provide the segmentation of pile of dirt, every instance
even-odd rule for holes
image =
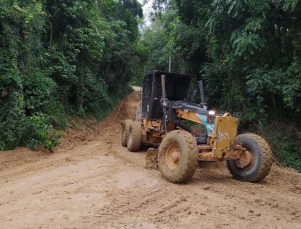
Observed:
[[[158,170],[159,166],[158,168],[158,149],[151,148],[150,147],[147,151],[145,158],[145,164],[146,162],[145,168],[147,169],[154,170]]]

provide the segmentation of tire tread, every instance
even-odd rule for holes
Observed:
[[[127,145],[128,132],[132,121],[133,120],[127,119],[122,123],[121,138],[121,142],[122,146],[126,147]]]
[[[141,123],[136,121],[132,121],[131,123],[130,130],[128,130],[133,132],[131,132],[132,136],[132,141],[130,145],[127,143],[128,150],[132,152],[136,152],[139,151],[141,145],[142,133]]]
[[[188,154],[187,160],[184,165],[183,169],[179,171],[175,178],[171,178],[164,173],[162,168],[161,170],[160,167],[160,162],[159,164],[159,168],[161,172],[161,175],[167,180],[176,183],[182,183],[192,178],[198,165],[198,150],[196,142],[191,134],[185,131],[181,130],[177,130],[169,133],[163,140],[159,148],[159,158],[162,153],[163,153],[162,150],[167,148],[168,146],[168,139],[165,138],[174,138],[175,140],[176,135],[181,135],[184,139],[185,143],[185,148],[187,148]]]

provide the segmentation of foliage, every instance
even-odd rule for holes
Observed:
[[[59,144],[60,132],[52,132],[53,124],[58,128],[65,128],[68,114],[76,114],[85,118],[87,113],[91,113],[100,119],[111,110],[119,98],[128,92],[128,82],[141,74],[142,65],[146,58],[147,51],[139,44],[139,24],[143,15],[141,4],[136,0],[108,0],[104,1],[76,0],[42,0],[30,1],[9,0],[0,2],[0,144],[0,148],[4,150],[11,149],[18,145],[22,145],[36,148],[38,144],[42,144],[50,150]]]
[[[21,141],[24,140],[24,142],[21,142],[21,145],[24,145],[34,150],[40,145],[44,145],[45,149],[49,149],[50,152],[52,152],[54,147],[60,144],[59,138],[63,135],[61,131],[53,131],[53,126],[49,124],[48,118],[45,114],[41,113],[37,113],[27,119],[29,119],[29,121],[24,123],[26,124],[24,134],[22,137]]]
[[[269,135],[270,136],[268,140],[272,143],[272,146],[273,152],[277,152],[275,154],[284,166],[288,166],[293,168],[297,170],[297,171],[301,173],[301,157],[298,149],[295,144],[293,144],[287,136],[282,137],[284,136],[282,134],[278,133],[274,133]]]

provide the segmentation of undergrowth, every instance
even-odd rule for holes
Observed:
[[[35,151],[38,146],[42,145],[51,152],[52,152],[54,147],[59,145],[60,143],[59,139],[63,136],[61,131],[55,131],[54,132],[53,127],[49,122],[49,117],[46,115],[42,113],[37,113],[32,116],[29,119],[25,124],[25,129],[23,133],[23,135],[21,139],[21,145],[27,146]]]
[[[269,132],[267,138],[268,142],[269,142],[272,149],[273,154],[277,162],[278,161],[279,162],[284,166],[290,167],[296,170],[300,173],[301,173],[301,153],[296,143],[292,141],[292,139],[287,136],[285,136],[281,133]]]
[[[300,140],[301,136],[301,132],[297,127],[295,123],[287,121],[284,119],[274,114],[270,116],[271,120],[267,123],[270,125],[256,125],[257,129],[256,132],[267,140],[272,150],[275,160],[282,165],[292,168],[296,170],[301,174],[301,144]]]

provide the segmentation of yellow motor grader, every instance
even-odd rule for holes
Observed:
[[[193,104],[186,101],[193,76],[159,71],[150,71],[144,78],[142,96],[142,100],[139,104],[133,120],[126,120],[122,123],[121,140],[122,145],[127,147],[129,151],[134,152],[139,151],[141,145],[151,145],[155,148],[150,148],[147,154],[157,158],[158,164],[162,177],[171,182],[180,183],[185,182],[193,176],[198,165],[198,161],[227,161],[227,166],[230,172],[235,179],[251,182],[258,182],[267,176],[272,166],[272,157],[271,150],[267,142],[261,137],[257,135],[249,133],[237,136],[238,118],[232,117],[230,113],[221,114],[217,114],[212,110],[208,110],[204,101],[203,88],[202,81],[199,82],[201,97],[201,104]],[[205,133],[200,135],[187,124],[192,122],[203,125]]]

